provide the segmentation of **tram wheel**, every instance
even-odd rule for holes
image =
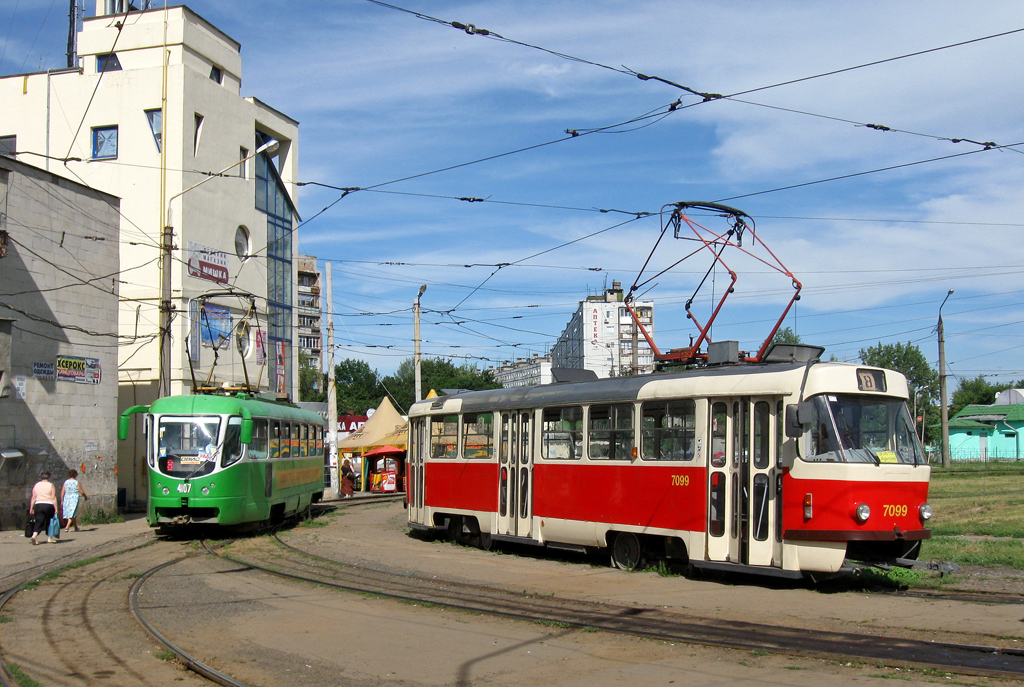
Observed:
[[[447,539],[456,543],[461,543],[463,525],[462,516],[452,516],[448,519],[447,526]]]
[[[622,532],[615,535],[611,548],[611,562],[614,567],[625,570],[636,570],[641,566],[643,558],[639,539],[634,533]]]

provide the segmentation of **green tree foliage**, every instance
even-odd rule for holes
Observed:
[[[775,344],[801,344],[802,342],[801,338],[792,328],[787,326],[777,330],[771,341],[770,347]]]
[[[501,388],[500,384],[495,381],[490,371],[481,370],[467,363],[457,367],[451,360],[442,358],[423,358],[421,362],[421,379],[422,391],[425,396],[432,388],[440,394],[442,389],[456,389],[477,390]],[[406,412],[414,401],[415,385],[415,372],[413,358],[408,358],[401,363],[395,373],[385,378],[383,382],[402,412]]]
[[[917,411],[917,416],[923,417],[923,424],[925,428],[925,443],[930,443],[938,440],[938,431],[933,428],[939,423],[939,409],[933,404],[938,400],[939,380],[938,373],[931,367],[918,347],[912,343],[880,344],[860,350],[859,357],[865,364],[894,370],[903,374],[907,379],[911,397],[909,404],[911,412]]]
[[[358,415],[364,414],[368,408],[377,408],[386,393],[380,381],[378,372],[372,368],[365,361],[353,359],[345,359],[335,365],[335,380],[337,392],[337,405],[339,415],[353,414]]]
[[[318,369],[308,366],[312,357],[299,352],[299,400],[305,402],[322,402],[326,400],[326,377]]]

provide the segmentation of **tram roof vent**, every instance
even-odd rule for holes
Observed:
[[[767,350],[763,360],[768,363],[806,363],[819,361],[825,347],[803,344],[791,344],[777,343]]]
[[[597,381],[598,377],[595,371],[587,369],[575,368],[553,367],[551,369],[552,377],[556,383],[571,383]]]
[[[728,340],[713,342],[708,344],[707,362],[708,366],[713,365],[736,364],[740,362],[739,345],[738,341],[733,341]]]

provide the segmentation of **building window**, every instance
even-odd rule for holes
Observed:
[[[116,71],[120,71],[122,68],[117,57],[113,52],[109,54],[97,55],[97,72],[100,73]]]
[[[222,70],[218,67],[214,65],[211,69],[210,76],[211,80],[218,84],[222,84],[223,80]]]
[[[156,145],[158,153],[161,151],[162,137],[162,110],[158,109],[145,111]]]
[[[194,156],[198,156],[198,152],[201,138],[204,120],[204,116],[195,112],[194,119]]]
[[[248,259],[250,252],[250,236],[246,226],[240,225],[236,228],[235,241],[235,248],[236,256],[243,262]]]
[[[249,153],[248,149],[244,147],[240,147],[239,152],[239,156],[240,164],[238,165],[240,178],[244,179],[248,179],[248,161]]]
[[[118,126],[107,126],[105,127],[97,127],[92,129],[92,141],[93,145],[92,156],[93,159],[112,159],[117,157],[118,153]]]
[[[0,136],[0,155],[13,156],[17,153],[17,143],[16,136],[12,135],[10,136]]]

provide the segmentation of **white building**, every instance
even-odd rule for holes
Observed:
[[[504,388],[509,388],[534,385],[549,384],[553,381],[551,372],[552,360],[550,355],[540,356],[535,353],[532,357],[510,361],[497,368],[490,369],[496,382],[501,383]]]
[[[84,19],[77,37],[77,68],[0,77],[0,148],[17,151],[17,158],[120,198],[119,331],[136,339],[118,350],[119,407],[148,403],[161,395],[185,393],[194,386],[240,386],[245,383],[297,397],[298,382],[293,293],[296,280],[293,233],[297,219],[294,202],[298,169],[298,123],[254,98],[241,96],[242,64],[239,44],[184,6],[114,13],[124,3],[96,0],[95,16]],[[144,460],[134,455],[132,469],[144,474]],[[134,481],[121,468],[122,487]],[[143,499],[144,493],[129,492],[129,500]]]
[[[300,364],[320,372],[323,368],[322,361],[323,340],[321,306],[321,273],[317,268],[317,260],[314,256],[297,255],[297,290],[296,299],[297,313],[296,344],[300,352]]]
[[[623,302],[623,292],[619,282],[613,282],[613,287],[600,295],[588,296],[579,306],[551,351],[552,366],[592,370],[600,377],[622,376],[632,374],[635,368],[637,374],[647,374],[654,371],[653,353]],[[654,337],[653,301],[634,301],[632,305],[645,329]]]

